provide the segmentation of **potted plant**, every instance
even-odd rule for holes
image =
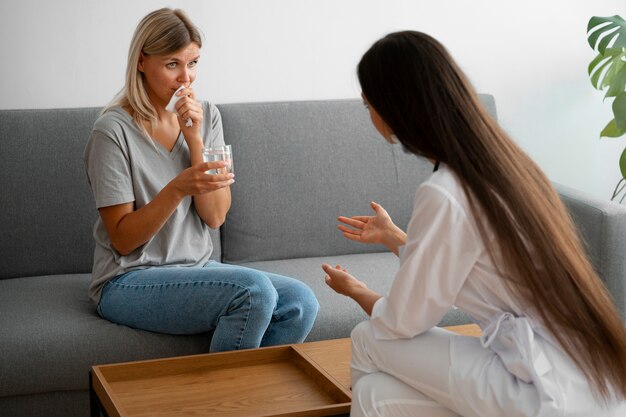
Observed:
[[[616,14],[611,17],[599,17],[595,16],[590,19],[587,28],[587,34],[588,42],[592,49],[599,54],[589,63],[588,72],[593,87],[601,91],[606,90],[605,98],[613,98],[612,108],[614,117],[600,133],[600,137],[620,137],[626,133],[626,21]],[[619,181],[614,191],[611,199],[615,200],[626,188],[626,149],[624,149],[619,160],[619,164],[622,177]],[[626,193],[620,198],[620,203],[625,199]]]

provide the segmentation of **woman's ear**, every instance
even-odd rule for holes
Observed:
[[[137,66],[137,69],[138,71],[143,73],[144,72],[143,65],[144,60],[145,56],[144,56],[143,52],[141,52],[139,58]]]
[[[388,141],[392,144],[398,143],[397,137],[394,133],[390,126],[383,120],[381,118],[381,120],[383,124],[382,128],[383,132],[382,133],[384,137],[388,139]]]

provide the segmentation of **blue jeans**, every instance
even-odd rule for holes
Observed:
[[[114,278],[104,285],[97,310],[102,317],[116,323],[140,329],[169,334],[194,334],[213,331],[209,351],[214,352],[303,342],[313,326],[319,307],[317,300],[309,287],[296,279],[238,266],[209,261],[203,268],[177,267],[159,267],[130,271]]]

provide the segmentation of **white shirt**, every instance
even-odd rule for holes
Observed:
[[[484,332],[480,340],[470,337],[451,337],[450,348],[450,376],[452,397],[463,403],[468,416],[474,416],[473,410],[497,409],[504,404],[516,405],[510,415],[537,416],[626,416],[626,402],[614,403],[605,409],[594,399],[584,376],[553,339],[530,309],[525,311],[510,295],[505,286],[505,276],[497,271],[483,241],[460,181],[448,167],[442,166],[417,189],[412,216],[408,226],[406,244],[400,248],[400,267],[388,294],[375,302],[370,319],[375,339],[383,340],[412,338],[436,325],[454,305],[473,318]],[[476,344],[494,352],[501,361],[492,360],[492,356],[477,354]],[[535,387],[524,395],[519,395],[519,387]],[[487,223],[487,237],[493,240],[493,234]]]
[[[400,248],[400,267],[387,296],[380,299],[375,303],[371,316],[372,325],[377,339],[392,339],[413,337],[437,325],[454,305],[469,315],[484,329],[497,313],[510,312],[517,316],[523,315],[522,309],[510,296],[504,286],[503,278],[497,271],[481,237],[462,186],[454,173],[442,163],[439,170],[433,173],[430,178],[420,185],[415,196],[414,209],[408,227],[406,244]]]

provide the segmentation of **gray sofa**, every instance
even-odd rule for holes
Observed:
[[[0,111],[1,200],[0,227],[0,416],[88,416],[89,405],[87,390],[90,365],[207,352],[210,335],[174,336],[152,333],[117,325],[99,318],[87,295],[93,251],[92,226],[97,214],[83,168],[83,148],[100,108]],[[382,248],[356,244],[343,238],[335,228],[337,215],[369,213],[369,201],[380,201],[400,225],[407,225],[416,186],[431,172],[431,167],[397,147],[387,146],[374,130],[359,100],[220,105],[226,141],[233,145],[237,181],[232,188],[233,204],[224,226],[213,234],[217,259],[296,277],[311,285],[321,304],[319,316],[308,340],[347,337],[354,325],[365,318],[355,303],[330,291],[324,284],[320,263],[341,263],[375,290],[385,292],[397,268],[397,259]],[[588,246],[588,250],[623,315],[625,303],[626,208],[612,203],[598,200],[570,189],[558,188]],[[453,309],[443,320],[442,325],[466,323],[468,318]],[[492,96],[481,97],[495,116],[495,106]]]

